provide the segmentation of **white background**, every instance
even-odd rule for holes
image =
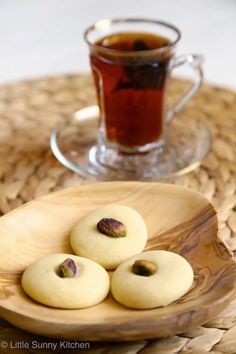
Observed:
[[[206,81],[220,85],[236,88],[236,0],[0,0],[0,82],[15,81],[20,79],[36,77],[44,75],[51,75],[84,71],[89,71],[88,52],[86,45],[83,41],[82,36],[84,29],[98,19],[110,17],[138,16],[161,19],[171,22],[179,27],[183,34],[178,52],[184,54],[189,52],[205,54],[205,65],[204,63]]]

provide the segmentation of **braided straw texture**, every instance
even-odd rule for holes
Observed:
[[[0,86],[0,213],[4,214],[24,203],[48,193],[59,189],[87,183],[86,179],[80,177],[69,171],[57,162],[50,151],[49,142],[50,133],[59,121],[69,120],[73,113],[83,107],[95,103],[95,96],[91,78],[84,75],[69,75],[22,82]],[[213,134],[213,141],[212,150],[199,168],[190,174],[173,179],[169,182],[195,189],[209,199],[217,209],[220,222],[219,236],[234,253],[236,249],[236,94],[228,90],[204,85],[200,91],[191,101],[177,119],[185,119],[189,116],[201,119],[207,123]],[[16,353],[68,353],[72,352],[101,354],[137,354],[153,354],[190,353],[195,354],[212,353],[236,353],[236,299],[219,316],[208,323],[194,330],[183,334],[157,340],[125,343],[90,343],[90,349],[65,349],[58,344],[54,350],[48,348],[40,349],[40,343],[58,343],[59,342],[29,334],[15,328],[0,318],[0,353],[13,353],[14,349],[9,347],[10,341],[14,342],[23,341],[31,342],[35,340],[39,343],[35,350],[31,345],[29,349],[15,349]],[[181,80],[174,80],[171,86],[171,99],[175,101],[179,94],[188,87],[188,83]]]

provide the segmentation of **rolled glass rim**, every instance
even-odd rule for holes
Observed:
[[[174,25],[168,22],[156,19],[137,17],[122,17],[120,18],[107,18],[97,21],[86,29],[84,32],[84,39],[87,44],[94,49],[100,51],[106,52],[111,54],[115,54],[132,55],[136,54],[142,55],[153,54],[158,53],[164,50],[173,48],[179,41],[181,37],[181,33],[179,29]],[[176,39],[172,41],[167,45],[160,48],[145,50],[131,51],[127,52],[127,51],[104,47],[95,43],[89,40],[88,35],[93,31],[97,31],[103,28],[109,28],[113,24],[132,23],[136,22],[156,25],[160,25],[169,29],[176,33]]]

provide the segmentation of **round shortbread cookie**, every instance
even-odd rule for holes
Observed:
[[[146,225],[141,215],[130,207],[119,205],[107,205],[94,210],[84,217],[76,224],[71,233],[70,241],[72,249],[76,254],[93,260],[97,262],[107,269],[114,269],[123,261],[132,256],[141,252],[145,247],[147,239],[147,230]],[[112,218],[119,221],[125,226],[126,232],[126,236],[122,237],[112,237],[102,234],[97,228],[97,223],[104,218]]]
[[[113,296],[116,301],[130,308],[143,309],[148,309],[158,307],[165,306],[177,300],[185,294],[186,294],[191,287],[194,275],[191,265],[181,256],[175,253],[162,250],[144,252],[125,261],[116,269],[112,276],[111,283],[111,291]],[[133,270],[134,264],[138,260],[144,260],[152,263],[156,269],[154,274],[148,276],[135,274]]]
[[[53,307],[69,309],[82,308],[93,306],[102,301],[108,294],[110,287],[110,282],[108,273],[98,264],[88,259],[68,254],[52,254],[37,260],[33,263],[24,271],[21,282],[24,290],[31,298],[45,305]],[[77,267],[76,276],[69,278],[63,278],[58,275],[58,266],[68,258],[73,260]]]

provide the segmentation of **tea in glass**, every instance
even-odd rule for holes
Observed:
[[[181,36],[180,31],[174,25],[158,20],[135,18],[107,19],[97,22],[85,31],[85,40],[89,46],[91,66],[95,83],[100,112],[97,142],[94,148],[90,150],[89,158],[92,168],[108,178],[116,171],[122,179],[136,178],[141,179],[149,176],[170,174],[172,170],[176,170],[175,154],[167,143],[167,132],[169,124],[176,114],[198,90],[201,85],[203,76],[201,66],[202,60],[201,56],[189,54],[182,56],[175,56],[176,46]],[[194,74],[193,84],[190,88],[171,109],[167,109],[166,103],[167,89],[170,75],[173,69],[183,65],[190,66]]]
[[[110,50],[102,53],[94,52],[91,53],[91,60],[100,109],[104,116],[106,137],[108,141],[116,143],[125,148],[141,147],[156,142],[162,137],[164,124],[164,94],[169,68],[171,58],[170,41],[166,38],[159,35],[148,33],[129,32],[125,33],[121,32],[104,37],[98,40],[94,45]],[[161,55],[153,55],[152,50],[161,49],[165,49]],[[146,57],[141,56],[144,52]],[[125,52],[129,56],[124,56]]]

